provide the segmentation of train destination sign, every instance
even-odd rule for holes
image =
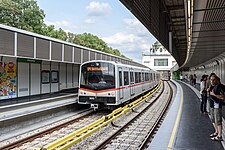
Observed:
[[[87,67],[87,71],[104,71],[108,70],[108,67]]]

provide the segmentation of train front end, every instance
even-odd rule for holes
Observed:
[[[91,62],[88,62],[81,65],[80,74],[80,79],[79,98],[78,103],[81,104],[91,104],[92,107],[97,107],[101,105],[115,105],[116,101],[115,80],[115,66],[113,63],[101,61],[95,61]]]

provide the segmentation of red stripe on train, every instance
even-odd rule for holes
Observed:
[[[148,82],[144,82],[140,83],[127,86],[121,86],[123,87],[117,88],[113,88],[104,90],[100,90],[96,91],[97,90],[92,90],[84,88],[80,88],[80,90],[81,90],[94,93],[100,93],[114,91],[122,89],[125,89],[127,87],[129,88],[137,86],[148,83],[152,82],[150,81]]]

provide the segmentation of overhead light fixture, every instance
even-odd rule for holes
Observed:
[[[188,0],[188,18],[190,18],[191,14],[191,2],[192,1]]]
[[[185,0],[186,16],[185,14],[186,18],[186,24],[187,30],[186,28],[187,34],[187,52],[186,59],[184,63],[181,67],[182,67],[187,63],[190,58],[188,57],[190,57],[191,49],[192,31],[193,15],[193,0]]]
[[[188,27],[190,30],[191,26],[191,18],[188,18]]]

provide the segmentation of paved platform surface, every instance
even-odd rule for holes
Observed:
[[[76,103],[78,99],[77,94],[69,94],[67,95],[66,95],[54,97],[44,99],[40,99],[35,101],[31,101],[22,103],[12,104],[13,105],[0,106],[0,122],[3,121],[11,119],[14,119],[23,116],[29,115],[35,113],[44,111],[60,107]]]
[[[41,94],[37,95],[21,97],[5,99],[0,99],[0,107],[9,105],[13,105],[27,102],[31,102],[40,100],[44,99],[53,98],[66,95],[71,94],[77,94],[78,92],[78,87],[76,87],[74,88],[62,90],[60,92],[52,93]]]
[[[224,149],[221,143],[222,142],[216,142],[211,140],[209,136],[214,130],[208,115],[202,114],[200,112],[200,103],[199,99],[193,91],[186,85],[182,83],[181,83],[184,93],[183,101],[183,105],[181,117],[175,140],[173,149],[187,149],[208,150],[222,150]]]
[[[180,86],[179,85],[176,87],[182,87],[182,90],[177,90],[177,95],[163,123],[154,138],[148,149],[155,150],[163,150],[167,149],[182,150],[222,150],[224,149],[221,142],[216,142],[211,140],[209,136],[214,130],[209,118],[208,115],[200,114],[200,102],[199,98],[192,89],[183,83],[179,82]],[[175,121],[178,114],[179,105],[183,100],[182,106],[179,123],[175,131],[175,137],[171,137],[174,130]],[[172,143],[170,148],[170,143]]]

